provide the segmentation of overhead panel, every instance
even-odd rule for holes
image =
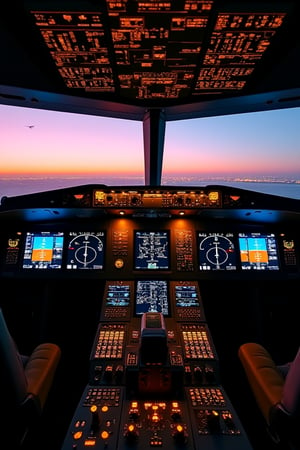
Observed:
[[[37,25],[54,61],[58,71],[68,89],[82,89],[87,92],[91,91],[104,93],[109,92],[111,93],[115,91],[115,86],[107,41],[107,32],[104,28],[103,12],[99,11],[87,11],[83,10],[79,11],[68,10],[58,11],[37,11],[32,11]]]
[[[284,13],[255,13],[226,12],[218,14],[209,41],[198,76],[194,94],[213,93],[222,93],[225,91],[238,91],[244,88],[249,78],[270,44],[278,28],[282,25],[285,15]]]
[[[259,2],[251,2],[251,13],[247,8],[245,2],[226,3],[210,0],[152,1],[124,0],[118,1],[106,0],[106,2],[72,2],[72,8],[68,7],[68,2],[44,2],[35,8],[31,7],[30,12],[48,50],[60,76],[68,90],[77,94],[78,90],[104,98],[127,102],[160,104],[167,101],[171,103],[191,101],[199,101],[200,96],[224,97],[240,93],[244,89],[284,21],[286,12],[285,2],[277,4],[276,9],[264,6]]]

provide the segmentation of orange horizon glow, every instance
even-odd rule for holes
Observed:
[[[90,171],[79,172],[73,171],[69,172],[63,171],[54,171],[42,172],[38,169],[35,171],[32,170],[29,172],[23,170],[17,171],[16,170],[12,171],[7,170],[3,171],[0,171],[0,177],[52,177],[67,177],[71,178],[95,176],[103,176],[107,177],[118,176],[140,176],[144,174],[143,171],[127,172],[121,169],[112,171],[113,170]]]
[[[14,161],[10,162],[7,157],[2,159],[2,166],[0,170],[0,174],[9,174],[13,173],[20,174],[56,174],[54,175],[66,174],[70,175],[75,174],[106,174],[130,172],[137,173],[143,171],[143,167],[142,163],[138,162],[122,160],[119,156],[115,162],[113,157],[108,160],[100,157],[97,159],[94,157],[87,158],[86,156],[81,157],[74,155],[69,150],[64,157],[63,152],[56,156],[50,149],[44,156],[36,155],[28,156],[19,162]],[[109,152],[113,155],[113,151]]]
[[[64,178],[69,179],[97,177],[100,178],[119,178],[144,177],[144,170],[140,171],[127,171],[119,169],[114,171],[108,170],[78,172],[74,171],[70,172],[60,171],[56,171],[42,172],[38,170],[28,172],[24,171],[0,171],[0,178],[19,178],[32,178],[36,179],[45,178]],[[249,168],[246,172],[239,169],[233,170],[232,167],[230,171],[221,171],[201,170],[193,172],[177,171],[168,170],[163,171],[162,177],[187,178],[224,178],[242,178],[244,179],[248,177],[287,177],[292,178],[289,170],[276,171],[272,170],[268,171],[264,170],[260,171]]]

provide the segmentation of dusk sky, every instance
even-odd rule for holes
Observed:
[[[1,159],[0,176],[57,175],[143,175],[144,165],[142,127],[142,122],[49,111],[0,105]],[[166,123],[165,147],[163,169],[164,175],[235,176],[242,177],[260,175],[285,176],[300,180],[300,108],[294,108],[263,112],[170,122]]]

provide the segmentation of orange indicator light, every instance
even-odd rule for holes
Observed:
[[[95,446],[96,444],[96,440],[92,439],[89,439],[84,442],[84,446],[89,447]]]
[[[82,431],[77,431],[77,432],[73,434],[73,438],[76,440],[80,439],[82,436]]]
[[[105,440],[109,438],[109,433],[106,431],[102,431],[101,436],[101,438]]]

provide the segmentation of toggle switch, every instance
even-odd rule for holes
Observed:
[[[96,405],[92,405],[90,408],[90,411],[92,415],[91,427],[91,431],[96,432],[98,431],[100,424],[100,418],[98,409]]]
[[[125,438],[130,442],[136,441],[138,437],[138,432],[137,428],[135,424],[129,424],[124,434]]]
[[[186,443],[187,439],[187,434],[185,429],[183,425],[179,424],[177,424],[174,428],[174,430],[172,435],[177,444],[181,445]]]

